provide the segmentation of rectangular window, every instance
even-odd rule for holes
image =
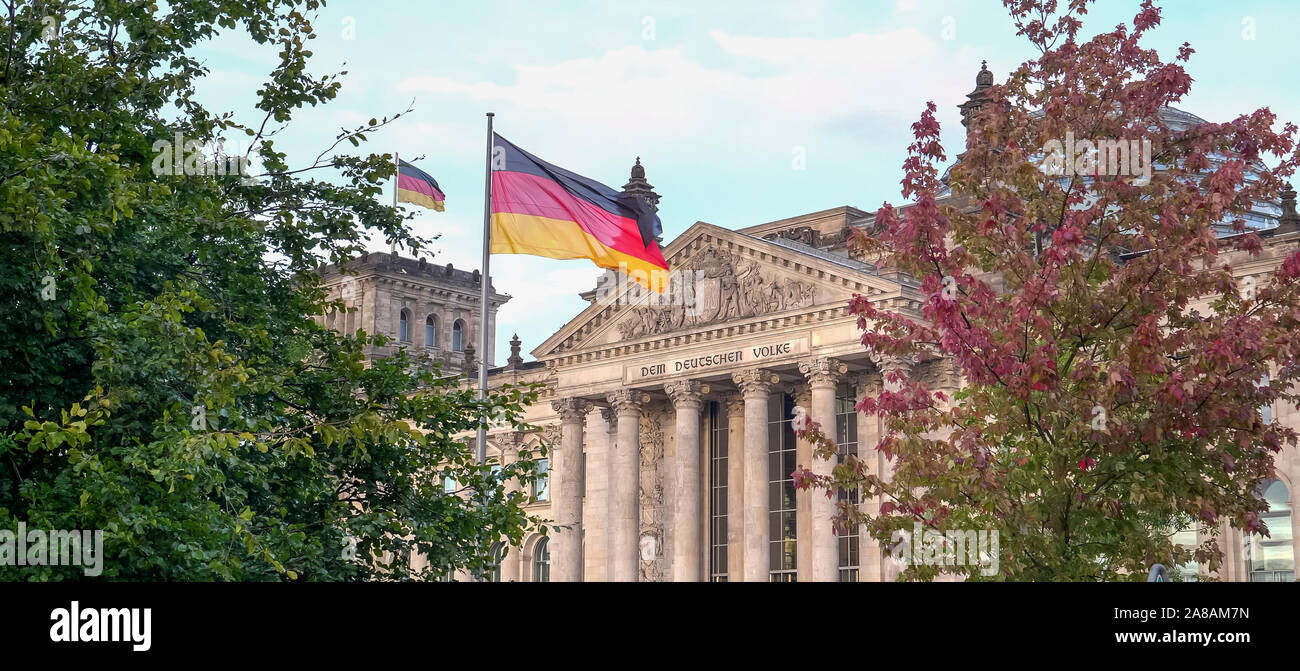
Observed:
[[[728,578],[727,568],[728,562],[727,550],[728,518],[727,500],[728,492],[728,434],[729,428],[724,406],[716,401],[709,403],[708,411],[709,427],[709,437],[710,549],[710,582],[726,582]]]
[[[1268,424],[1273,421],[1272,404],[1265,404],[1260,407],[1261,418],[1263,423]],[[1266,373],[1259,382],[1258,386],[1264,387],[1269,386],[1270,382],[1269,376]]]
[[[838,463],[843,463],[848,456],[858,454],[858,415],[851,385],[843,385],[837,389],[835,405],[836,419],[836,441],[839,448]],[[839,554],[839,582],[858,582],[860,559],[860,548],[859,527],[856,525],[845,533],[838,534]],[[851,490],[840,489],[838,495],[838,501],[846,501],[855,505],[860,501],[857,489]]]
[[[547,500],[549,485],[549,459],[538,459],[538,478],[534,485],[534,497],[539,500]]]
[[[794,401],[790,394],[773,394],[769,397],[768,420],[769,528],[769,578],[771,582],[793,582],[797,580],[796,495],[792,474],[796,467],[796,442],[792,424]]]
[[[457,488],[456,480],[450,476],[444,476],[444,494],[453,494]]]

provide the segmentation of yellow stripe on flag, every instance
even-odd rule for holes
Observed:
[[[407,202],[435,210],[440,212],[444,211],[444,205],[442,201],[436,201],[431,197],[425,194],[411,190],[398,188],[398,202]]]
[[[629,274],[629,278],[651,289],[662,293],[668,289],[667,270],[650,262],[610,248],[580,227],[576,222],[532,215],[508,213],[493,213],[492,218],[492,235],[491,254],[525,254],[557,259],[587,258],[602,268],[620,270],[620,263]],[[632,275],[637,269],[644,272],[644,282],[640,274]],[[656,282],[649,279],[656,277],[656,271],[661,279]]]

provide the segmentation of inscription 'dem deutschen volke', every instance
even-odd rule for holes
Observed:
[[[729,369],[767,360],[802,354],[808,352],[808,342],[806,338],[785,341],[762,343],[710,353],[673,359],[666,362],[626,366],[625,371],[625,381],[630,382],[664,376],[670,376],[723,367]]]

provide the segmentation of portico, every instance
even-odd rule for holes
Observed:
[[[566,530],[554,533],[550,544],[551,580],[666,581],[879,580],[879,556],[862,534],[836,535],[831,519],[837,502],[824,496],[796,493],[790,473],[801,465],[828,474],[834,463],[812,458],[811,447],[794,438],[790,412],[797,403],[841,443],[842,452],[874,448],[873,421],[851,409],[862,390],[883,384],[880,365],[869,357],[847,302],[856,294],[901,310],[919,310],[921,296],[911,278],[878,273],[872,266],[806,243],[810,225],[821,235],[844,234],[858,211],[842,208],[794,220],[736,232],[699,222],[665,248],[666,257],[689,286],[690,304],[653,304],[617,295],[589,296],[590,306],[533,352],[545,366],[549,414],[537,413],[536,424],[558,427],[558,448],[552,457],[550,510]]]

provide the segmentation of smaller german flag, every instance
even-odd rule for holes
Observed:
[[[434,178],[421,170],[403,160],[398,159],[397,198],[398,202],[406,202],[432,209],[439,212],[444,211],[445,196]]]

